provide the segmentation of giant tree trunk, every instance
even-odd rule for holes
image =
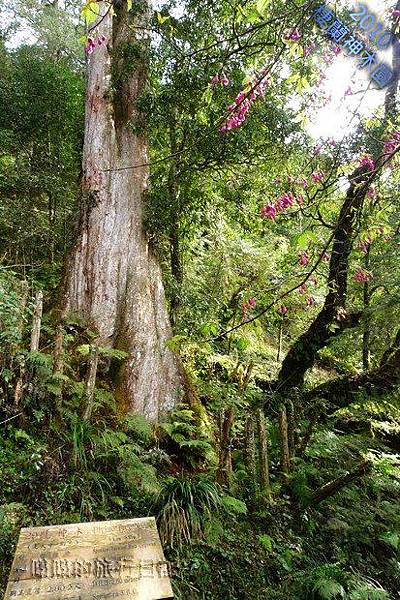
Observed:
[[[116,394],[122,408],[137,412],[154,421],[164,412],[173,407],[181,395],[182,383],[179,365],[174,355],[165,345],[171,333],[160,269],[148,241],[142,222],[143,206],[148,183],[148,150],[141,115],[135,103],[143,91],[146,80],[146,63],[147,35],[144,28],[148,15],[142,14],[134,17],[128,13],[127,2],[123,2],[122,7],[100,19],[94,36],[106,36],[107,43],[96,47],[88,62],[85,133],[82,176],[82,211],[78,239],[67,261],[64,294],[64,314],[72,312],[81,315],[98,334],[97,345],[119,348],[129,352],[129,357],[116,378]],[[106,14],[109,4],[101,3],[101,14]]]

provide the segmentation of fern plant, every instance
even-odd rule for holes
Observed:
[[[343,571],[338,564],[327,563],[319,566],[306,575],[301,575],[306,600],[336,600],[340,599],[347,600],[390,600],[390,596],[387,591],[382,588],[379,583],[365,577],[358,573],[350,573]]]
[[[207,461],[210,462],[214,460],[214,449],[208,438],[205,434],[198,426],[195,413],[185,406],[178,406],[176,410],[171,413],[168,421],[161,424],[160,429],[166,435],[171,447],[171,452],[179,456],[179,460],[184,462],[186,466],[194,468],[200,463]]]

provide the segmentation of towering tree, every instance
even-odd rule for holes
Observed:
[[[141,222],[148,181],[148,151],[143,121],[137,103],[146,83],[146,57],[148,42],[146,27],[149,10],[147,2],[136,3],[132,11],[126,2],[121,5],[100,3],[100,14],[92,34],[94,51],[88,57],[85,135],[81,186],[82,206],[78,239],[68,258],[64,288],[64,313],[78,313],[98,332],[98,344],[125,350],[130,355],[116,377],[116,393],[122,407],[142,414],[155,421],[161,413],[173,407],[181,394],[182,380],[178,362],[166,343],[171,333],[160,269]]]

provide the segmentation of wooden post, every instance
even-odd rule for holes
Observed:
[[[56,329],[55,346],[54,354],[53,373],[56,374],[63,374],[63,338],[64,340],[63,328],[61,324],[58,324]]]
[[[43,308],[43,292],[39,290],[36,294],[34,311],[32,328],[30,348],[30,352],[38,351],[39,347],[40,335],[41,324]]]
[[[96,346],[92,346],[90,352],[88,367],[85,385],[85,396],[86,404],[83,416],[83,420],[89,420],[91,416],[93,408],[93,403],[94,391],[96,380],[97,369],[98,363],[98,349]]]
[[[260,479],[261,491],[269,497],[271,496],[271,492],[269,474],[268,444],[268,438],[267,433],[264,413],[262,409],[259,409],[256,413],[258,434],[259,450],[260,474]]]
[[[281,446],[281,469],[284,474],[288,477],[290,470],[290,456],[288,438],[288,430],[286,408],[283,404],[280,408],[279,421],[280,436]]]
[[[291,462],[293,458],[295,453],[295,414],[294,405],[292,401],[288,400],[286,405],[287,415],[288,439],[288,443],[290,460]]]
[[[254,496],[256,489],[256,471],[255,448],[255,421],[252,413],[248,418],[246,422],[245,439],[245,460],[249,478],[250,482],[251,495]]]

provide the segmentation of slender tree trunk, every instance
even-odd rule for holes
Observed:
[[[288,428],[286,408],[283,404],[280,408],[279,421],[280,436],[281,452],[281,469],[283,474],[287,476],[290,471],[290,456],[288,436]]]
[[[181,298],[183,278],[183,268],[180,248],[179,229],[179,219],[178,212],[174,210],[173,222],[171,226],[170,237],[171,270],[174,281],[173,282],[173,286],[171,302],[171,319],[174,325],[176,323],[181,304]]]
[[[287,420],[288,442],[290,462],[291,462],[295,454],[295,439],[296,421],[294,403],[289,399],[286,404]]]
[[[262,493],[263,493],[269,497],[271,496],[271,492],[269,474],[268,440],[264,413],[262,409],[258,409],[256,417],[257,417],[257,426],[258,434],[259,452],[260,474],[260,485]]]
[[[40,335],[42,314],[43,310],[43,291],[38,291],[36,295],[32,327],[30,349],[31,352],[37,351],[39,348]]]
[[[53,370],[54,374],[63,374],[63,341],[64,337],[62,325],[58,324],[56,329],[55,344],[54,357]]]
[[[231,435],[232,428],[235,416],[235,412],[233,408],[230,408],[222,412],[220,419],[219,450],[219,462],[217,470],[217,480],[219,484],[225,486],[229,489],[232,475]]]
[[[370,304],[370,285],[368,281],[364,282],[363,297],[363,303],[365,316],[363,326],[362,353],[363,370],[368,371],[370,367],[370,318],[368,313],[368,309]],[[365,257],[365,267],[368,271],[370,264],[370,248],[368,247]]]
[[[179,231],[180,225],[179,191],[179,185],[177,169],[177,160],[175,156],[178,150],[177,141],[177,131],[176,133],[177,121],[176,108],[172,108],[169,127],[170,149],[171,158],[168,179],[168,192],[171,209],[170,236],[170,257],[171,271],[173,278],[173,284],[171,304],[171,314],[172,322],[175,323],[181,303],[181,291],[183,279],[183,270],[180,246],[180,235]]]
[[[63,313],[78,313],[98,334],[98,345],[123,349],[130,355],[116,377],[116,395],[122,410],[135,411],[154,421],[163,413],[173,408],[182,395],[182,375],[178,361],[166,345],[171,333],[160,269],[149,243],[142,222],[143,208],[148,182],[148,152],[143,120],[136,103],[144,88],[147,70],[146,66],[148,6],[143,1],[144,13],[133,18],[128,12],[128,2],[123,2],[112,17],[110,12],[100,20],[95,35],[105,35],[106,43],[96,48],[88,60],[85,133],[81,189],[82,193],[82,210],[78,239],[67,261],[64,289]],[[110,4],[100,3],[101,15],[106,14]]]
[[[256,469],[255,446],[255,419],[252,413],[247,419],[245,433],[245,460],[250,483],[251,496],[254,497],[256,489]]]
[[[280,321],[279,327],[278,340],[278,345],[277,356],[276,361],[279,363],[281,357],[282,349],[283,329],[284,319],[283,317]]]
[[[88,367],[85,384],[85,405],[83,415],[83,420],[89,420],[92,414],[93,408],[94,393],[96,380],[98,361],[98,350],[97,346],[92,346],[89,357]]]

